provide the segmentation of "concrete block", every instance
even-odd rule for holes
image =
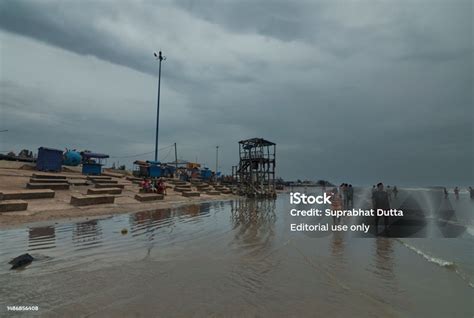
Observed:
[[[174,190],[176,192],[190,192],[192,191],[191,188],[185,188],[179,187],[175,187]]]
[[[3,191],[3,199],[6,200],[16,200],[35,199],[50,198],[54,198],[55,194],[55,191],[48,189],[43,189],[45,190],[38,189],[40,190],[27,190],[7,191]]]
[[[1,201],[0,204],[0,212],[6,212],[23,211],[27,209],[28,204],[26,201],[20,200],[12,200],[8,201]]]
[[[98,179],[105,180],[110,180],[113,178],[109,176],[97,176],[91,175],[86,177],[88,178],[86,179],[93,180],[93,179],[100,180]]]
[[[114,203],[115,196],[111,195],[88,195],[84,196],[76,195],[72,195],[71,198],[70,204],[74,205],[75,206],[84,206],[102,204],[107,204]]]
[[[30,178],[29,182],[32,183],[63,183],[68,182],[64,179],[54,179],[36,178]]]
[[[90,185],[90,181],[86,180],[68,180],[68,182],[70,185],[79,186],[83,186]]]
[[[119,182],[116,180],[100,179],[88,179],[94,183],[105,183],[112,184],[116,184]]]
[[[90,195],[109,194],[120,194],[122,193],[122,189],[120,188],[103,188],[95,189],[91,188],[93,189],[88,189],[87,194]]]
[[[46,173],[34,173],[32,176],[32,178],[43,179],[61,179],[65,180],[67,177],[63,175],[54,174]]]
[[[26,187],[29,189],[43,189],[62,190],[68,190],[69,188],[69,183],[27,183]]]
[[[198,197],[200,196],[200,192],[188,191],[185,192],[184,193],[183,191],[182,196],[187,197]]]
[[[124,189],[124,184],[106,183],[96,183],[95,186],[95,188],[117,188]]]
[[[164,195],[163,194],[149,193],[140,193],[135,195],[135,199],[138,201],[142,202],[149,201],[162,200],[164,199]]]

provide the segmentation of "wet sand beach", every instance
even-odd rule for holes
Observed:
[[[6,304],[39,305],[39,315],[55,317],[74,316],[103,317],[131,316],[196,317],[419,317],[472,317],[474,310],[472,303],[474,268],[472,253],[474,246],[472,223],[465,222],[465,230],[457,238],[408,238],[358,237],[349,233],[328,233],[323,235],[289,232],[289,224],[295,221],[289,214],[289,194],[280,194],[275,201],[237,199],[225,202],[211,202],[161,210],[115,215],[104,219],[56,224],[35,224],[1,231],[0,272],[0,316]],[[27,252],[38,259],[23,270],[11,271],[6,262],[22,252]],[[451,204],[461,220],[473,203],[466,195]],[[362,205],[367,198],[368,188],[356,191],[356,204]],[[425,197],[424,190],[408,190],[404,193],[416,193],[415,198]],[[430,234],[438,230],[434,222]],[[123,228],[129,229],[125,236],[120,232]]]

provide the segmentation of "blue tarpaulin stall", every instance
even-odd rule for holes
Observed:
[[[62,150],[44,147],[40,147],[38,150],[38,155],[36,165],[36,169],[40,171],[48,171],[59,172],[62,168],[63,152]]]
[[[161,167],[161,163],[156,161],[146,161],[148,165],[148,176],[152,178],[159,177],[160,177],[163,175],[163,171]]]
[[[206,168],[205,168],[201,170],[201,179],[204,180],[210,180],[212,175],[212,171],[210,169]]]
[[[162,173],[164,177],[171,177],[175,174],[176,168],[176,167],[168,165],[163,166],[165,167],[162,166]]]
[[[81,152],[82,160],[83,160],[82,169],[82,173],[85,175],[101,175],[102,171],[102,159],[110,158],[109,157],[109,155],[97,153],[87,152]]]

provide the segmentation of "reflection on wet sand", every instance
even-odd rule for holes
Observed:
[[[331,262],[330,268],[330,272],[333,277],[337,278],[342,276],[347,269],[347,260],[345,254],[345,249],[346,245],[345,238],[346,234],[341,232],[331,232],[330,249],[331,254],[330,264]]]
[[[242,248],[250,248],[257,247],[259,252],[264,251],[261,249],[269,249],[271,245],[274,234],[274,225],[276,220],[275,209],[275,200],[265,200],[261,201],[253,200],[237,200],[231,204],[231,218],[234,230],[236,228],[234,243]]]
[[[275,225],[276,219],[274,200],[242,200],[231,202],[231,220],[233,228],[235,232],[233,239],[230,243],[230,247],[233,248],[233,253],[239,254],[239,262],[232,267],[229,277],[230,284],[242,289],[250,294],[262,289],[265,285],[268,275],[277,268],[277,265],[271,257],[272,249],[274,246]],[[253,306],[260,306],[261,304],[254,303]]]
[[[395,278],[394,271],[394,259],[393,240],[386,238],[378,238],[374,240],[375,246],[375,265],[376,269],[374,273],[384,280],[392,280]]]
[[[140,235],[144,229],[155,229],[172,226],[175,222],[174,218],[183,218],[187,217],[193,221],[200,221],[201,219],[196,217],[209,213],[211,207],[210,203],[205,203],[201,204],[191,205],[181,207],[178,209],[164,209],[138,212],[130,215],[129,220],[133,235]]]
[[[29,250],[32,251],[39,249],[50,249],[56,247],[55,242],[55,226],[44,226],[42,227],[33,227],[29,228],[28,235],[28,242]]]
[[[332,235],[331,246],[331,256],[340,260],[343,258],[345,244],[344,241],[344,233],[338,232],[333,232]]]
[[[164,209],[160,210],[148,211],[138,212],[130,215],[130,223],[132,234],[144,228],[158,228],[164,226],[170,225],[172,223],[166,221],[172,219],[172,213],[171,209]]]
[[[91,220],[84,222],[76,223],[74,230],[72,231],[73,241],[74,245],[81,249],[93,245],[97,246],[101,244],[103,239],[102,234],[102,229],[100,224],[98,220]]]

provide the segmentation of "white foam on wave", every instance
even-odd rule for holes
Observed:
[[[434,257],[411,245],[399,239],[395,239],[399,242],[404,246],[421,256],[426,260],[429,262],[448,269],[453,271],[465,281],[466,281],[471,288],[474,288],[474,283],[470,281],[466,274],[461,271],[455,263],[450,261],[444,260],[440,258]]]
[[[467,226],[467,233],[472,236],[474,236],[474,227],[470,226]]]
[[[424,258],[425,259],[430,262],[438,265],[442,267],[453,268],[455,267],[455,263],[431,256],[417,248],[403,241],[399,240],[398,240],[400,243],[409,249],[413,251]]]

